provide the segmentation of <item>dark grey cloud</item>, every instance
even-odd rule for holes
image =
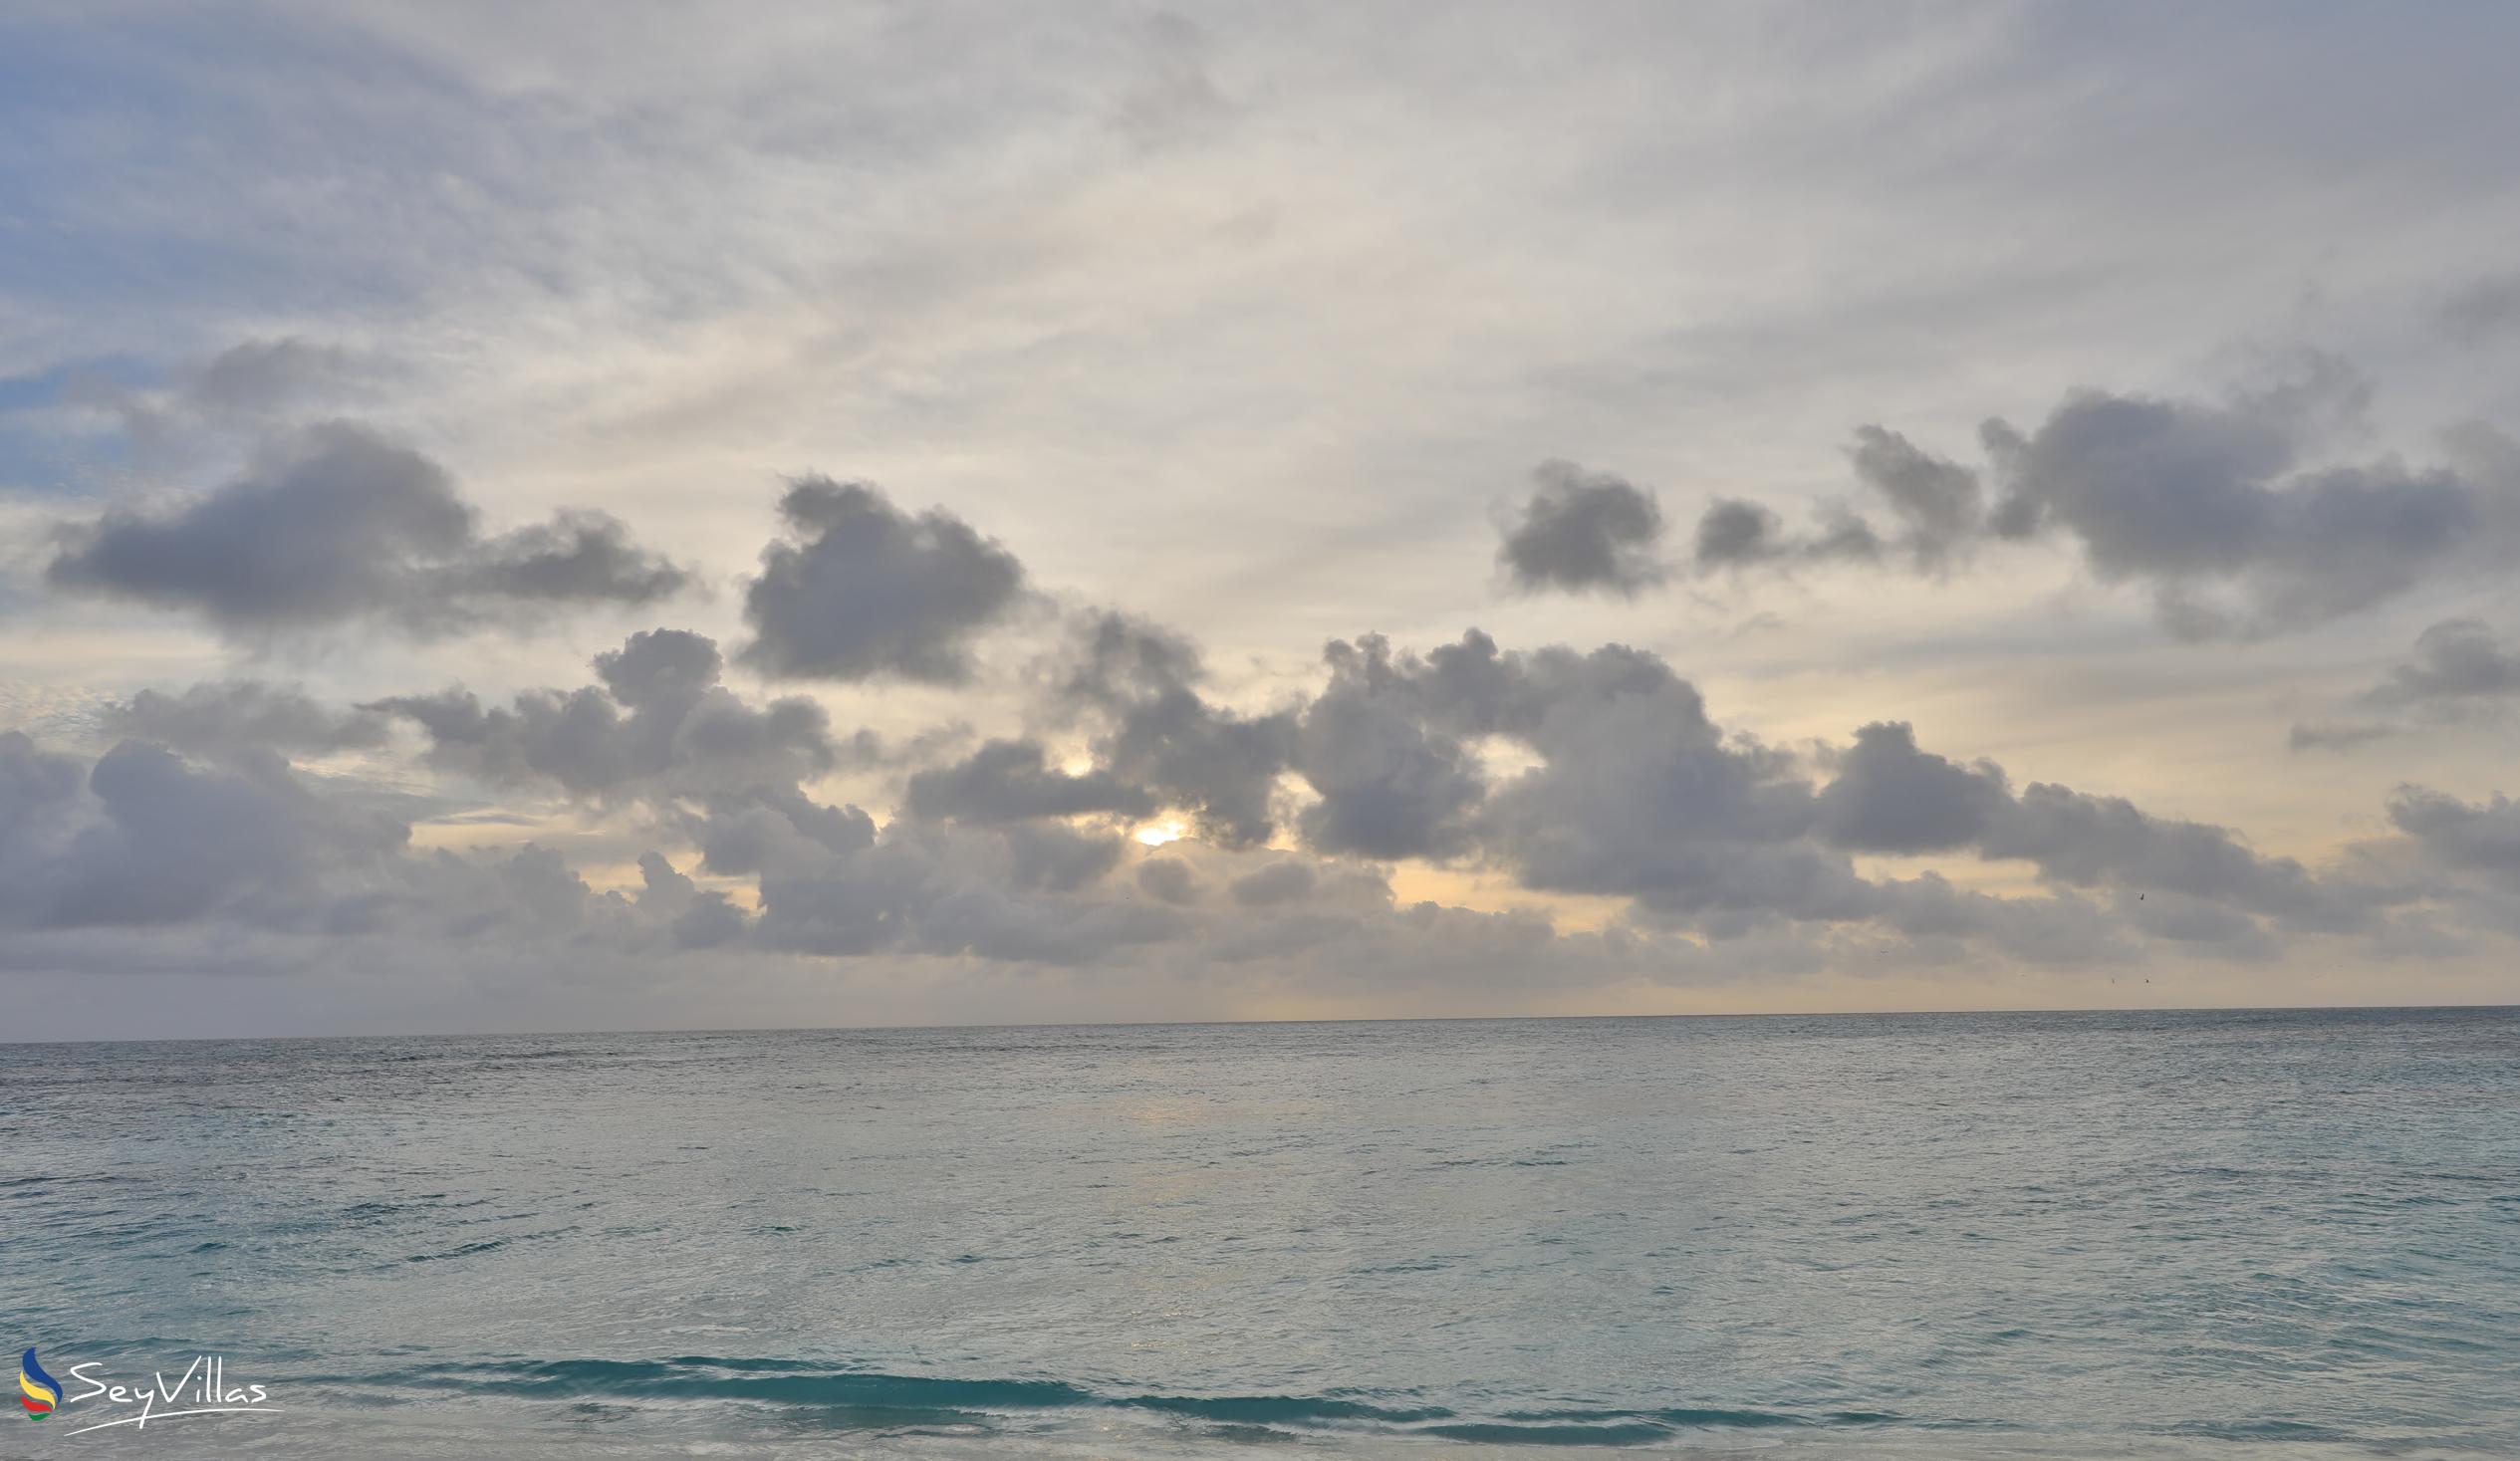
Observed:
[[[685,630],[657,629],[635,634],[594,662],[603,686],[521,691],[507,707],[488,706],[460,687],[425,695],[389,697],[362,708],[410,720],[428,736],[430,764],[494,785],[550,784],[583,798],[750,795],[795,786],[858,756],[861,742],[834,737],[827,712],[810,698],[786,696],[755,707],[719,684],[721,660],[713,641]]]
[[[551,523],[531,525],[485,540],[464,564],[443,574],[441,590],[465,602],[533,604],[609,603],[628,606],[646,605],[677,594],[689,581],[687,573],[634,544],[626,525],[605,512],[566,508]]]
[[[0,732],[0,924],[37,927],[173,924],[216,917],[278,918],[312,897],[323,877],[370,866],[400,852],[408,828],[389,817],[349,808],[316,795],[271,753],[241,757],[215,768],[193,766],[166,749],[130,740],[119,744],[90,765],[41,750],[19,732]]]
[[[1702,514],[1695,533],[1693,561],[1700,570],[1763,564],[1786,555],[1783,519],[1763,505],[1740,499],[1718,498]]]
[[[255,680],[198,683],[175,695],[147,688],[103,712],[102,724],[110,733],[190,753],[211,754],[247,749],[316,754],[381,747],[388,738],[390,722],[378,712],[323,706],[300,690]]]
[[[782,789],[709,810],[684,822],[685,832],[701,850],[703,867],[716,874],[747,875],[796,864],[819,865],[829,859],[848,856],[873,847],[878,834],[871,816],[855,806],[835,807],[817,803],[797,791]]]
[[[1562,647],[1506,653],[1476,630],[1428,654],[1392,654],[1372,639],[1355,656],[1376,683],[1388,714],[1410,706],[1430,731],[1456,737],[1504,736],[1541,763],[1499,784],[1463,815],[1475,857],[1507,869],[1532,889],[1625,896],[1656,918],[1679,919],[1742,911],[1821,917],[1860,917],[1864,886],[1841,853],[1813,842],[1813,792],[1790,756],[1726,735],[1708,719],[1697,691],[1654,655],[1616,644],[1583,653]]]
[[[159,511],[120,510],[65,528],[46,577],[55,588],[201,614],[215,629],[238,638],[322,633],[364,621],[426,636],[503,620],[529,619],[566,607],[646,605],[679,592],[689,581],[684,571],[632,545],[623,524],[599,512],[569,511],[554,521],[485,539],[449,475],[431,460],[361,425],[334,421],[267,442],[245,474],[212,492]]]
[[[1228,884],[1228,891],[1234,901],[1247,907],[1264,907],[1307,898],[1313,893],[1316,883],[1316,873],[1307,863],[1290,859],[1275,862],[1236,878]]]
[[[1857,730],[1855,746],[1841,758],[1835,778],[1818,796],[1819,832],[1831,844],[1849,851],[1899,853],[1949,851],[1975,844],[2012,800],[2000,770],[1987,761],[1968,768],[1917,748],[1911,727],[1904,723],[1872,723]]]
[[[1204,883],[1186,862],[1174,857],[1158,857],[1142,862],[1136,874],[1136,882],[1140,888],[1163,902],[1177,906],[1188,906],[1199,902],[1204,894]]]
[[[754,636],[738,657],[767,675],[853,681],[887,675],[931,683],[960,684],[971,675],[970,639],[1017,605],[1025,576],[1013,555],[940,508],[909,516],[872,486],[810,476],[794,481],[779,505],[789,536],[764,548],[760,575],[746,589],[745,616]]]
[[[2474,346],[2520,329],[2520,274],[2477,280],[2459,289],[2442,302],[2438,319],[2443,330],[2453,339]]]
[[[2051,528],[2074,539],[2096,578],[2150,587],[2165,623],[2185,637],[2272,632],[2322,622],[2394,597],[2478,550],[2499,557],[2485,530],[2508,516],[2496,493],[2443,469],[2417,470],[2393,461],[2296,471],[2304,441],[2296,418],[2249,404],[2218,406],[2085,390],[2067,397],[2033,433],[1992,420],[1982,433],[2005,488],[1993,522],[2003,536],[2026,537]]]
[[[1553,461],[1534,469],[1538,487],[1504,531],[1497,557],[1515,587],[1526,592],[1557,590],[1580,593],[1598,590],[1629,597],[1661,583],[1665,574],[1655,558],[1664,521],[1653,495],[1616,476],[1588,473],[1571,462]]]
[[[693,878],[674,867],[664,855],[652,851],[642,853],[638,860],[643,885],[636,901],[640,910],[664,922],[673,947],[685,950],[721,947],[743,936],[750,918],[721,891],[700,888]]]
[[[2520,805],[2498,793],[2482,803],[2469,803],[2420,786],[2400,787],[2388,804],[2391,823],[2414,840],[2430,857],[2451,868],[2483,872],[2505,880],[2520,878]]]
[[[1885,499],[1903,530],[1896,541],[1919,572],[1939,572],[1950,566],[1982,532],[1985,507],[1983,487],[1975,471],[1923,451],[1899,433],[1875,425],[1859,426],[1850,455],[1858,480]]]
[[[2395,735],[2395,728],[2385,723],[2365,722],[2339,722],[2335,723],[2296,723],[2287,733],[2287,748],[2294,752],[2317,751],[2343,752]]]
[[[1209,703],[1197,690],[1205,675],[1195,648],[1175,634],[1122,614],[1101,611],[1085,620],[1057,693],[1067,708],[1106,727],[1093,743],[1098,759],[1111,774],[1151,791],[1160,803],[1188,810],[1201,835],[1229,850],[1267,842],[1276,827],[1274,805],[1277,780],[1295,762],[1298,746],[1297,718],[1289,711],[1249,716]]]
[[[1642,917],[1735,937],[1773,919],[1966,925],[1974,936],[2014,938],[2058,958],[2069,931],[2099,926],[2071,907],[2033,915],[2001,899],[1982,904],[1907,882],[1869,880],[1854,869],[1852,854],[1952,852],[2031,863],[2061,899],[2089,889],[2116,891],[2152,923],[2202,935],[2236,955],[2262,946],[2237,923],[2195,912],[2177,921],[2153,914],[2149,899],[2165,892],[2308,930],[2364,928],[2401,892],[2314,874],[2292,859],[2260,856],[2223,828],[2155,817],[2125,801],[2037,783],[2016,794],[1993,763],[1961,764],[1919,748],[1908,725],[1883,721],[1860,728],[1853,746],[1831,757],[1832,779],[1815,789],[1804,759],[1721,730],[1695,689],[1655,656],[1623,646],[1507,652],[1474,630],[1426,655],[1393,653],[1377,638],[1333,647],[1333,695],[1373,692],[1379,738],[1396,744],[1389,724],[1414,725],[1425,738],[1503,736],[1540,762],[1475,798],[1462,791],[1443,802],[1468,855],[1505,869],[1534,890],[1629,897]],[[2109,919],[2107,942],[2124,936],[2132,912]]]
[[[2316,876],[2295,858],[2259,855],[2224,827],[2148,815],[2124,798],[2089,795],[2051,784],[2032,783],[1995,819],[1976,845],[1981,857],[2031,861],[2044,879],[2085,887],[2107,885],[2147,892],[2171,891],[2314,927],[2349,927],[2395,896],[2394,890]]]
[[[2092,796],[2052,784],[2034,783],[2015,796],[1999,766],[1982,760],[1967,768],[1918,748],[1906,724],[1877,723],[1858,730],[1856,746],[1839,757],[1836,778],[1818,794],[1818,835],[1830,845],[1850,851],[1906,853],[1969,850],[1985,859],[2029,861],[2047,881],[2078,887],[2108,886],[2148,895],[2163,892],[2311,925],[2350,926],[2386,899],[2384,891],[2316,877],[2294,859],[2262,857],[2224,828],[2148,815],[2124,798]]]
[[[1108,873],[1121,852],[1120,841],[1041,823],[983,830],[902,819],[863,848],[834,852],[791,841],[760,873],[758,939],[768,947],[835,957],[893,951],[1063,965],[1093,963],[1129,949],[1179,937],[1187,926],[1176,909],[1135,900],[1078,895]]]
[[[1990,418],[1979,432],[1997,490],[1992,503],[1976,469],[1933,455],[1883,425],[1860,426],[1849,454],[1859,483],[1886,508],[1893,526],[1885,531],[1848,506],[1827,507],[1809,531],[1792,531],[1771,507],[1738,498],[1716,498],[1697,522],[1693,563],[1701,573],[1899,558],[1915,573],[1946,575],[1986,543],[2056,537],[2074,547],[2096,580],[2149,590],[2162,623],[2181,637],[2255,636],[2300,629],[2373,607],[2427,584],[2508,570],[2520,552],[2520,469],[2506,440],[2476,427],[2456,435],[2457,466],[2416,467],[2394,458],[2347,464],[2317,462],[2313,450],[2360,411],[2369,387],[2339,363],[2321,360],[2277,386],[2213,403],[2076,389],[2030,431]]]
[[[992,740],[958,763],[919,772],[909,778],[905,807],[912,816],[955,819],[978,824],[1001,824],[1033,819],[1108,813],[1139,819],[1151,815],[1158,805],[1150,792],[1098,769],[1075,775],[1047,767],[1044,747],[1032,740]]]
[[[2344,751],[2396,735],[2413,723],[2451,724],[2495,722],[2509,705],[2520,701],[2520,648],[2507,646],[2492,628],[2476,618],[2458,618],[2432,623],[2417,636],[2410,659],[2393,667],[2378,683],[2349,699],[2347,708],[2373,718],[2295,724],[2286,741],[2292,751]]]
[[[1843,856],[1812,842],[1812,793],[1789,756],[1725,735],[1708,717],[1697,691],[1657,661],[1615,646],[1586,656],[1540,655],[1520,659],[1521,673],[1559,689],[1524,735],[1542,764],[1498,786],[1479,818],[1484,849],[1532,889],[1626,896],[1656,917],[1679,918],[1752,911],[1810,918],[1860,917],[1863,886]]]
[[[1083,831],[1055,821],[1009,826],[1005,831],[1008,859],[1008,886],[1019,891],[1040,889],[1056,893],[1074,892],[1097,884],[1117,866],[1127,847],[1127,840],[1114,834]]]
[[[307,401],[338,395],[375,373],[375,362],[340,347],[290,337],[243,341],[185,373],[178,394],[179,405],[215,420],[257,421]]]
[[[1297,825],[1307,845],[1320,852],[1386,858],[1451,856],[1464,849],[1471,835],[1470,818],[1487,791],[1476,756],[1459,739],[1427,726],[1419,692],[1391,663],[1388,646],[1380,636],[1368,636],[1357,645],[1335,640],[1324,653],[1333,677],[1298,720],[1296,767],[1320,800],[1302,811]]]
[[[1777,513],[1761,504],[1742,499],[1718,498],[1702,514],[1695,533],[1692,565],[1700,574],[1765,566],[1785,567],[1836,562],[1873,562],[1882,556],[1885,546],[1876,531],[1860,517],[1843,510],[1826,511],[1811,532],[1790,531]]]
[[[2451,619],[2432,624],[2416,637],[2413,660],[2394,667],[2383,681],[2359,697],[2362,704],[2379,709],[2410,709],[2455,715],[2491,703],[2520,698],[2520,647],[2506,646],[2489,626],[2476,619]]]

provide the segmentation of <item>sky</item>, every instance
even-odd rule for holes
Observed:
[[[0,1038],[1632,1013],[2520,1002],[2520,151],[2511,6],[1619,5],[1162,5],[33,4],[0,16]]]

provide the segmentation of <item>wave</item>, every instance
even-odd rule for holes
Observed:
[[[1039,1378],[974,1379],[877,1372],[785,1359],[681,1356],[652,1360],[573,1359],[436,1365],[369,1378],[366,1383],[576,1401],[731,1401],[783,1407],[837,1428],[880,1429],[951,1423],[981,1425],[1066,1412],[1142,1412],[1222,1432],[1375,1431],[1473,1443],[1624,1446],[1665,1441],[1688,1432],[1813,1427],[1869,1427],[1898,1422],[1901,1416],[1878,1411],[1803,1412],[1783,1409],[1716,1407],[1561,1409],[1466,1415],[1444,1406],[1349,1395],[1186,1395],[1105,1392],[1063,1380]]]

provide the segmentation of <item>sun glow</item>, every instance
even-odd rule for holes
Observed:
[[[1134,833],[1134,839],[1141,844],[1150,848],[1163,846],[1181,840],[1187,832],[1179,823],[1168,821],[1141,828]]]

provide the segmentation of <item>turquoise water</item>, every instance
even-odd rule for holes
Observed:
[[[211,1353],[281,1409],[69,1433],[137,1408],[78,1398],[44,1421],[0,1416],[0,1456],[1193,1455],[1264,1444],[1290,1455],[1621,1447],[1777,1457],[2520,1455],[2520,1012],[2507,1010],[1523,1021],[0,1046],[0,1344],[38,1347],[45,1369],[145,1383]]]

